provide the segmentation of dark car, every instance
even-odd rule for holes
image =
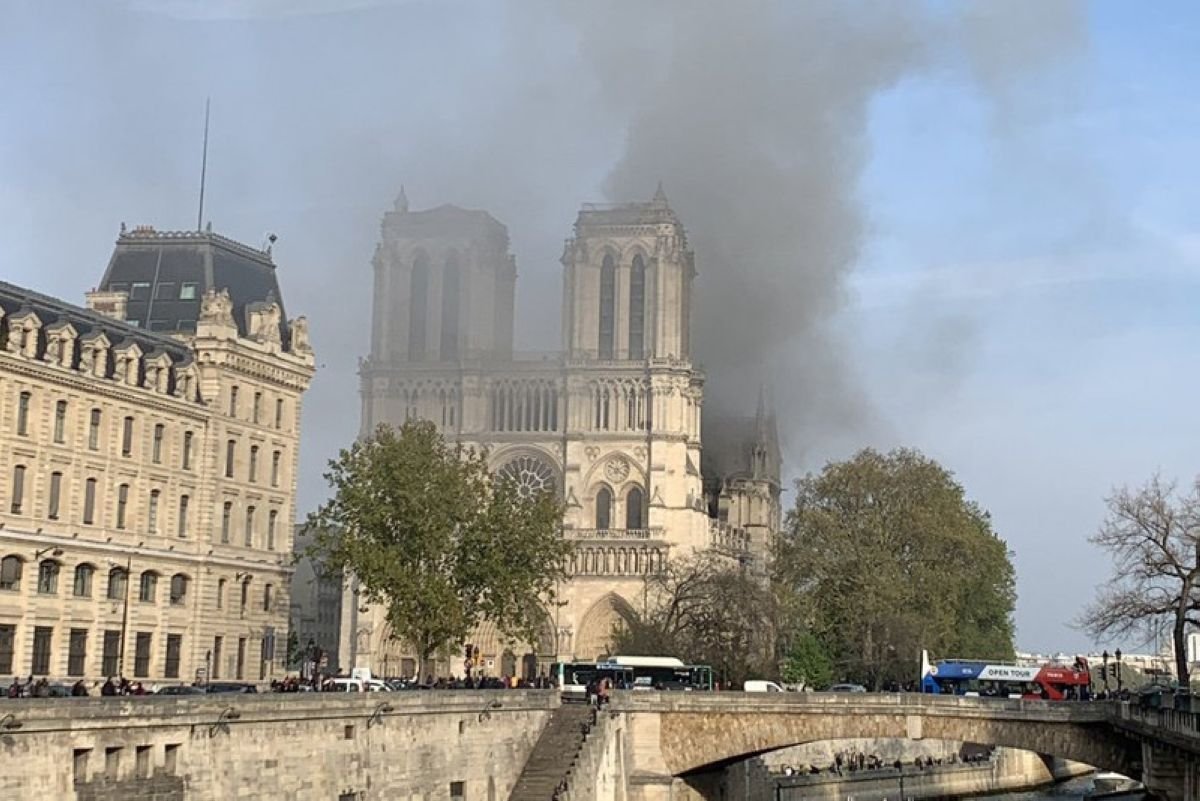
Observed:
[[[228,682],[214,682],[206,685],[205,690],[208,694],[253,693],[257,693],[257,687],[252,684]]]
[[[155,694],[162,695],[196,695],[205,694],[205,689],[201,687],[186,685],[174,685],[170,686],[164,686],[158,689]]]

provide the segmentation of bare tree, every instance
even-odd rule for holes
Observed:
[[[1100,590],[1097,600],[1085,611],[1079,623],[1095,637],[1141,635],[1147,639],[1167,627],[1171,630],[1178,681],[1185,688],[1189,681],[1186,641],[1188,625],[1197,625],[1196,613],[1200,610],[1200,482],[1187,495],[1177,495],[1175,485],[1155,476],[1142,489],[1119,488],[1105,500],[1110,513],[1091,541],[1108,551],[1113,557],[1114,575]]]

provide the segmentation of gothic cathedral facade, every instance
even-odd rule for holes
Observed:
[[[730,422],[718,438],[730,443],[720,457],[706,453],[702,443],[703,375],[693,364],[691,347],[694,258],[683,226],[660,189],[651,202],[582,206],[563,254],[562,352],[522,357],[512,349],[516,269],[505,227],[487,213],[450,206],[411,212],[403,193],[382,221],[382,236],[374,257],[374,298],[371,354],[361,365],[362,433],[417,417],[434,421],[448,438],[486,450],[494,471],[511,476],[531,491],[552,489],[564,504],[563,536],[575,543],[567,581],[546,614],[544,632],[537,643],[505,643],[491,626],[474,636],[490,675],[529,675],[553,661],[592,659],[608,652],[613,627],[643,607],[645,576],[680,556],[711,548],[753,569],[761,569],[779,522],[779,453],[773,421],[760,404],[756,418]],[[412,655],[390,637],[380,609],[351,607],[352,664],[392,675],[413,675]]]

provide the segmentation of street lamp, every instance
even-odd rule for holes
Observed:
[[[1109,688],[1108,668],[1109,654],[1106,648],[1102,653],[1102,676],[1106,693]]]
[[[61,548],[52,546],[46,548],[40,549],[35,552],[34,561],[36,562],[40,560],[42,556],[48,553],[55,558],[62,556],[64,552]]]
[[[1122,653],[1119,647],[1117,648],[1114,655],[1116,660],[1116,664],[1115,666],[1116,670],[1117,686],[1118,693],[1122,692],[1123,679],[1122,674],[1121,663]]]

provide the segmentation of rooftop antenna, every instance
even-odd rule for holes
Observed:
[[[210,98],[206,97],[205,118],[202,157],[202,163],[199,198],[199,207],[197,223],[197,231],[203,230],[203,219],[204,197],[206,176],[207,154],[207,150],[209,126]]]

